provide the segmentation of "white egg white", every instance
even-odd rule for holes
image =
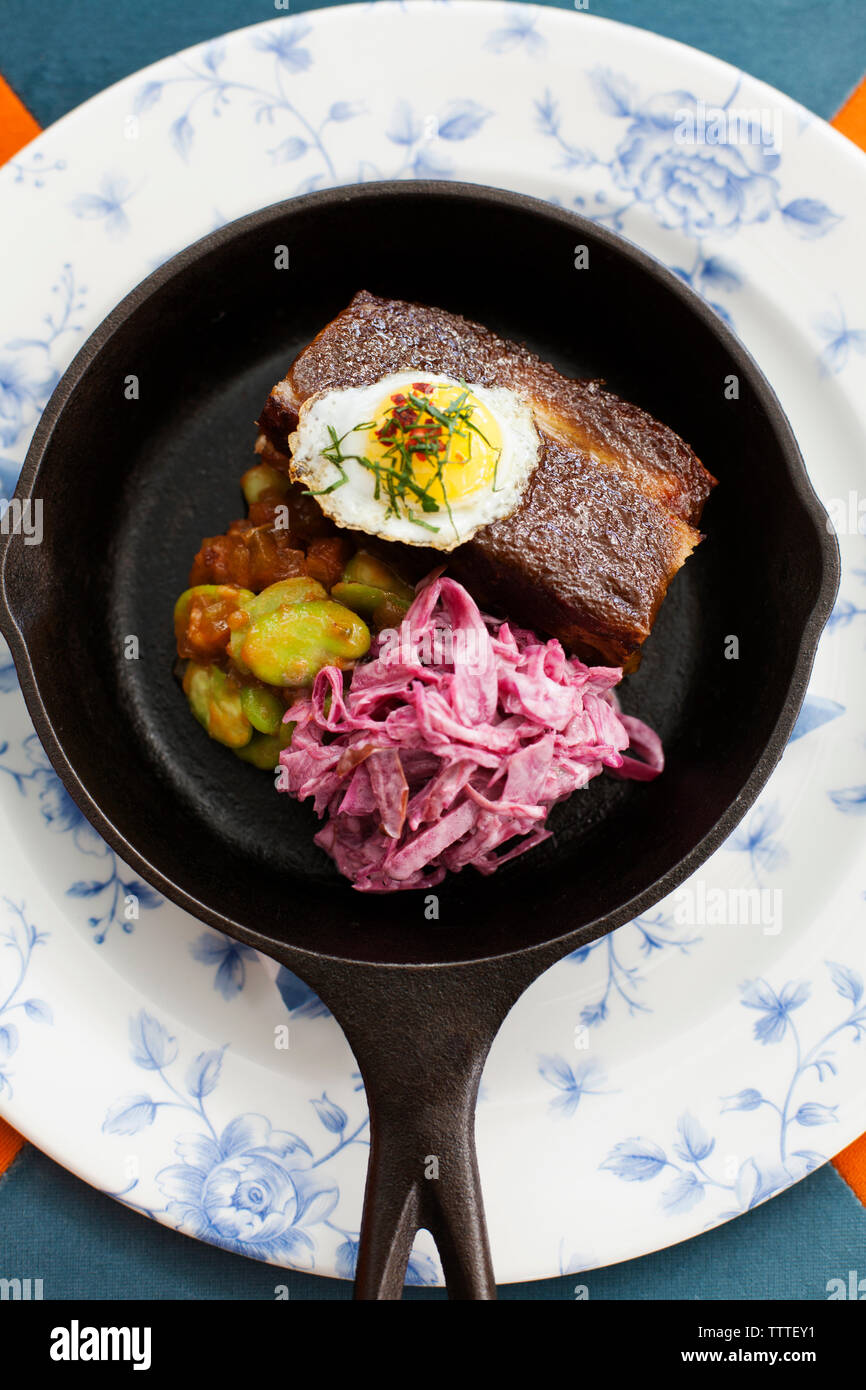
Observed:
[[[292,478],[313,492],[323,511],[339,526],[394,541],[449,551],[471,538],[480,528],[510,515],[518,506],[540,457],[541,443],[530,409],[511,389],[460,383],[448,377],[407,369],[367,386],[319,392],[301,406],[297,431],[290,436]],[[332,444],[329,426],[342,441],[341,453],[364,455],[369,430],[356,430],[356,425],[373,420],[384,399],[418,381],[459,386],[463,384],[496,418],[503,444],[496,467],[495,486],[486,486],[466,496],[450,499],[451,515],[442,507],[435,513],[415,513],[437,529],[432,531],[401,514],[388,516],[388,496],[375,497],[376,479],[368,469],[351,460],[343,465],[347,481],[341,483],[341,470],[323,454]]]

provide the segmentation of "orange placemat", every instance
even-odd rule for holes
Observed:
[[[24,1138],[15,1130],[0,1118],[0,1175],[6,1170],[25,1143]]]
[[[0,163],[6,162],[23,146],[40,133],[40,126],[2,76],[0,74]]]

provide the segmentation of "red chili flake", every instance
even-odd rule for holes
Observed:
[[[426,394],[430,392],[432,388],[430,383],[416,382],[412,386],[413,391]]]
[[[446,447],[445,441],[438,442],[437,450],[440,452],[444,451]]]
[[[390,398],[395,404],[399,405],[403,405],[406,401],[406,396],[401,393],[395,393]]]

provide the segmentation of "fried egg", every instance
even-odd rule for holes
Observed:
[[[481,528],[512,513],[518,506],[540,457],[541,443],[530,409],[511,389],[462,383],[453,379],[405,369],[368,386],[318,392],[302,405],[296,432],[290,436],[292,479],[303,484],[335,524],[389,540],[448,551],[468,540]]]

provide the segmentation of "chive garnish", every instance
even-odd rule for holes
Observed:
[[[318,491],[308,490],[305,495],[316,496],[329,494],[349,481],[345,465],[354,461],[374,476],[374,499],[379,500],[384,489],[388,504],[386,517],[402,515],[413,524],[436,533],[440,529],[417,516],[409,503],[419,504],[424,515],[440,511],[440,504],[430,491],[438,483],[445,509],[455,534],[459,538],[442,472],[449,459],[453,441],[458,438],[471,458],[473,432],[490,448],[490,442],[471,418],[475,406],[468,403],[469,387],[460,381],[461,392],[446,408],[440,408],[426,395],[410,391],[399,395],[376,434],[384,449],[384,461],[376,462],[363,455],[343,452],[343,444],[350,435],[373,427],[374,421],[359,423],[340,438],[332,426],[327,426],[331,442],[322,455],[339,470],[341,476],[329,486]],[[420,457],[435,465],[427,484],[417,483],[413,471],[413,460]],[[493,491],[496,485],[501,448],[494,467]]]

